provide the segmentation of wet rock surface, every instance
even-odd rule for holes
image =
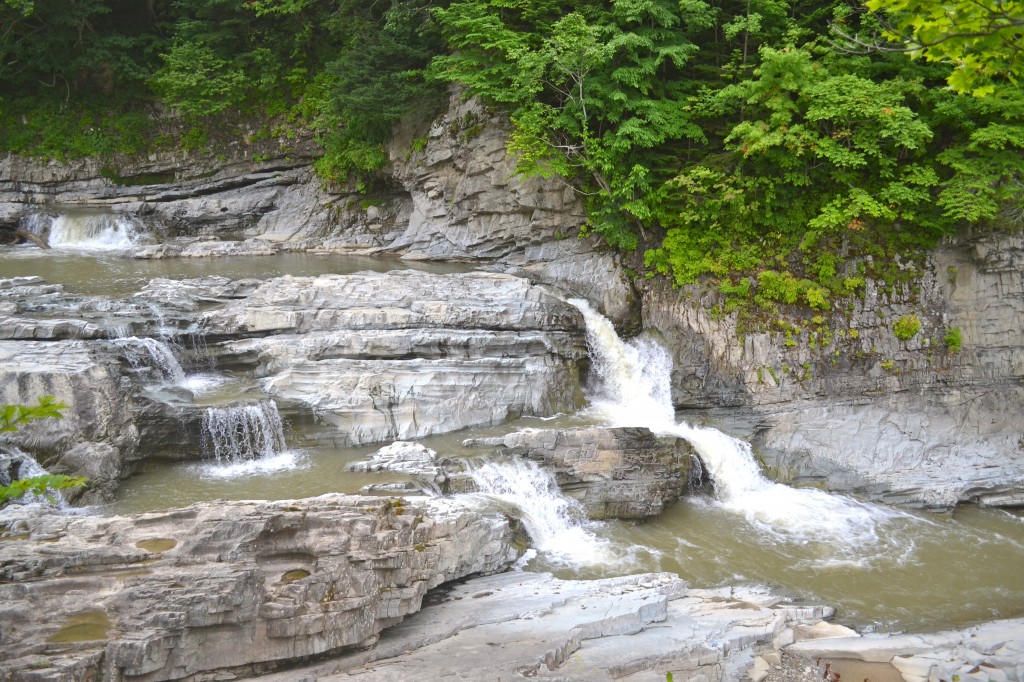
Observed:
[[[515,536],[503,517],[482,515],[450,501],[381,499],[330,495],[304,500],[273,502],[218,502],[131,517],[69,517],[9,508],[0,513],[0,645],[0,665],[7,680],[195,680],[214,670],[244,674],[314,655],[373,645],[380,632],[417,610],[428,589],[453,579],[502,570],[517,557]]]
[[[878,499],[944,509],[964,500],[1016,506],[1024,496],[1024,430],[1014,416],[1024,407],[1024,365],[1019,330],[1024,327],[1024,238],[1007,235],[989,235],[947,244],[933,251],[917,288],[883,292],[875,282],[867,281],[863,297],[851,298],[842,314],[832,311],[828,336],[807,326],[787,337],[783,332],[738,332],[735,315],[714,316],[719,301],[713,292],[677,292],[659,283],[649,283],[643,297],[644,327],[663,339],[673,354],[672,397],[678,407],[750,409],[762,422],[754,441],[758,453],[783,481],[816,481],[833,490],[864,492]],[[899,318],[917,314],[923,327],[912,339],[898,339],[892,327]],[[963,344],[955,353],[943,339],[956,328]]]

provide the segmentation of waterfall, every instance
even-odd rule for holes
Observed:
[[[489,461],[470,469],[469,473],[477,488],[477,495],[512,510],[514,516],[520,519],[533,541],[533,547],[554,563],[575,566],[602,565],[616,560],[610,543],[599,538],[588,528],[584,511],[577,501],[562,494],[552,475],[533,462],[516,458],[508,461]]]
[[[129,363],[136,369],[152,367],[160,372],[164,381],[178,385],[184,384],[186,380],[186,375],[184,370],[167,343],[157,339],[137,337],[116,338],[112,341],[125,351],[125,356]]]
[[[0,452],[0,485],[9,485],[12,481],[46,475],[50,473],[44,468],[30,455],[13,446],[5,446]],[[52,505],[63,511],[71,509],[59,490],[48,490],[45,495],[41,495],[29,492],[17,500],[22,504],[33,504]]]
[[[282,420],[274,400],[253,404],[228,407],[210,407],[205,410],[203,421],[204,451],[219,464],[236,464],[248,461],[272,458],[285,452],[285,439]]]
[[[763,476],[748,444],[713,428],[702,428],[675,422],[670,393],[671,356],[663,347],[652,339],[643,336],[628,343],[620,340],[610,322],[582,300],[572,299],[570,303],[580,310],[586,321],[588,343],[596,376],[596,387],[591,399],[591,411],[611,425],[645,427],[656,433],[685,438],[697,450],[713,482],[718,505],[745,516],[751,524],[777,539],[801,543],[818,542],[852,552],[869,545],[884,543],[881,525],[905,514],[877,505],[863,503],[848,497],[810,489],[799,489],[772,482]]]
[[[140,234],[136,226],[130,218],[112,214],[74,213],[59,215],[55,217],[43,215],[31,216],[26,223],[26,229],[39,234],[45,234],[52,249],[67,249],[93,251],[122,251],[133,248]]]

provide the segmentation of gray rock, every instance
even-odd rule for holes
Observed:
[[[936,679],[987,682],[1024,681],[1024,619],[995,621],[956,631],[921,634],[866,635],[862,637],[844,637],[798,641],[785,649],[788,654],[810,660],[831,660],[833,669],[845,677],[844,668],[855,661],[878,665],[880,671],[887,667],[894,678],[912,682],[929,682]]]
[[[205,333],[224,342],[220,356],[224,363],[252,361],[268,392],[279,400],[313,408],[320,418],[336,427],[344,443],[355,444],[414,438],[475,425],[494,424],[523,415],[547,415],[574,409],[582,403],[578,368],[586,353],[579,312],[522,279],[496,274],[433,275],[410,271],[304,278],[284,277],[271,280],[241,300],[231,302],[206,316]]]
[[[408,473],[427,474],[437,473],[438,469],[436,462],[437,452],[418,443],[403,441],[397,441],[377,450],[368,460],[349,463],[346,468],[350,471],[368,472],[381,471],[396,471]]]
[[[697,456],[692,446],[681,438],[659,438],[646,428],[610,428],[593,427],[574,429],[524,430],[496,438],[468,440],[465,445],[473,447],[498,446],[504,452],[536,460],[553,473],[562,491],[579,499],[591,519],[642,519],[659,515],[685,491],[689,481],[692,459]]]
[[[61,418],[34,421],[15,432],[4,434],[5,439],[31,453],[46,467],[51,459],[66,452],[79,442],[107,443],[118,449],[131,449],[137,442],[137,434],[129,411],[122,408],[130,399],[129,388],[121,384],[119,367],[115,356],[100,346],[78,341],[0,341],[0,405],[34,405],[41,396],[51,395],[69,407]],[[54,473],[75,473],[70,471]]]
[[[482,515],[448,500],[407,501],[327,495],[314,499],[276,502],[219,502],[132,517],[74,518],[4,509],[0,534],[5,547],[0,567],[0,633],[6,679],[13,681],[78,679],[128,679],[151,682],[215,674],[231,676],[373,644],[380,632],[418,610],[426,590],[465,575],[500,571],[516,558],[513,534],[504,518]]]
[[[885,295],[869,280],[863,297],[827,315],[828,335],[807,326],[799,333],[738,332],[736,315],[714,316],[719,294],[692,288],[679,292],[660,282],[644,283],[644,328],[661,335],[673,355],[673,402],[680,408],[747,407],[763,422],[754,441],[760,455],[785,480],[814,480],[834,490],[864,492],[885,500],[935,507],[976,500],[992,504],[1017,504],[1024,496],[1024,431],[1014,418],[1024,409],[1024,349],[1018,341],[1024,322],[1024,239],[1015,236],[989,235],[950,243],[933,251],[917,289],[906,288]],[[923,327],[913,339],[901,340],[893,334],[893,322],[908,314],[918,315]],[[948,353],[943,338],[952,328],[960,329],[964,345],[958,353]]]
[[[324,682],[351,678],[397,682],[421,680],[426,670],[432,678],[470,681],[530,677],[555,680],[597,680],[664,681],[668,671],[677,679],[740,680],[755,653],[771,647],[774,639],[789,623],[816,620],[830,614],[829,608],[789,606],[763,588],[688,590],[677,576],[661,573],[587,581],[562,581],[545,574],[511,572],[471,581],[446,590],[442,601],[383,634],[376,647],[312,667],[260,678],[266,682],[283,682],[305,674]]]

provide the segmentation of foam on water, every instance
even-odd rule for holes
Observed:
[[[199,476],[216,479],[232,479],[249,477],[255,475],[263,475],[298,469],[306,465],[305,452],[297,450],[286,450],[286,451],[255,459],[239,460],[226,463],[208,463],[196,466]]]

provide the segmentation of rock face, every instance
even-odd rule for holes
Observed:
[[[131,456],[138,442],[138,434],[129,412],[121,408],[129,399],[130,393],[122,383],[116,357],[102,348],[77,341],[0,341],[0,404],[35,405],[39,397],[49,395],[68,406],[62,418],[37,420],[14,432],[3,434],[5,440],[33,454],[50,472],[91,476],[92,491],[101,498],[113,492],[121,471],[121,451]]]
[[[806,329],[787,338],[781,333],[738,333],[734,316],[717,317],[711,313],[718,301],[711,294],[676,292],[654,283],[644,293],[644,327],[658,333],[670,347],[675,364],[672,377],[673,398],[678,407],[741,407],[753,411],[761,426],[753,441],[758,452],[783,480],[824,482],[830,489],[863,491],[884,499],[934,507],[975,500],[990,504],[1019,504],[1024,497],[1024,430],[1014,416],[1024,408],[1024,359],[1019,330],[1024,327],[1024,238],[990,235],[947,245],[933,252],[919,287],[885,294],[869,280],[864,297],[830,315],[828,333]],[[894,321],[911,313],[919,316],[923,329],[910,340],[900,340],[893,332]],[[943,337],[958,328],[963,342],[959,352],[948,352]]]
[[[3,557],[0,561],[0,660],[6,681],[209,679],[211,671],[250,673],[319,654],[372,645],[382,630],[418,610],[428,588],[468,575],[500,571],[517,557],[514,534],[503,517],[485,516],[446,500],[410,502],[328,495],[306,500],[266,503],[218,502],[136,517],[76,518],[6,509],[2,521]]]
[[[520,278],[496,274],[433,275],[411,271],[306,278],[283,277],[268,282],[243,299],[231,302],[206,316],[204,331],[212,339],[257,337],[225,343],[224,355],[256,358],[256,372],[273,398],[312,407],[319,417],[338,428],[338,442],[357,444],[407,439],[473,425],[494,424],[523,415],[546,415],[574,409],[581,405],[580,364],[587,356],[581,318],[575,309]]]
[[[659,438],[645,428],[607,428],[594,427],[575,429],[529,430],[515,432],[502,437],[467,441],[466,445],[478,447],[497,446],[504,452],[536,460],[553,473],[563,492],[579,499],[591,519],[642,519],[660,515],[666,507],[675,502],[688,486],[692,463],[697,454],[687,440],[676,438]]]
[[[352,678],[392,682],[422,680],[427,670],[431,679],[478,681],[525,677],[565,681],[625,680],[631,682],[664,682],[669,671],[678,680],[734,681],[744,679],[754,654],[792,640],[792,624],[818,621],[831,612],[826,607],[790,605],[761,588],[687,590],[684,583],[672,574],[649,574],[589,581],[562,581],[545,574],[511,572],[475,580],[448,589],[443,600],[384,633],[377,647],[317,666],[259,678],[266,682],[314,678],[325,682]]]
[[[310,140],[269,140],[226,150],[227,159],[162,154],[143,159],[119,159],[117,177],[98,161],[86,160],[60,165],[8,156],[0,160],[0,228],[18,226],[35,214],[55,214],[72,209],[100,209],[137,218],[161,243],[172,237],[199,237],[202,241],[141,246],[140,257],[202,257],[236,253],[269,254],[284,250],[313,250],[331,253],[392,253],[415,259],[482,260],[496,269],[550,283],[589,298],[620,326],[636,328],[639,318],[635,291],[616,255],[598,252],[597,241],[575,238],[584,219],[581,201],[570,185],[554,180],[520,178],[506,152],[508,121],[476,102],[453,95],[448,109],[425,130],[401,130],[390,147],[389,188],[371,198],[350,188],[325,189],[309,165],[316,152]],[[248,240],[226,243],[209,240]]]

